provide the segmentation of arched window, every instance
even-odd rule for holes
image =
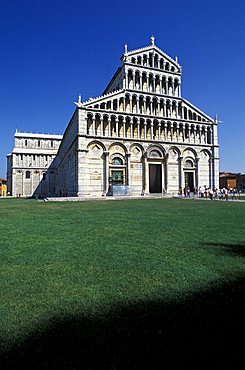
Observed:
[[[158,150],[152,150],[150,153],[150,157],[158,158],[163,156],[161,154]]]
[[[26,171],[25,176],[26,179],[30,179],[31,175],[30,171]]]
[[[123,160],[119,157],[114,157],[112,160],[112,164],[115,165],[123,165]]]
[[[184,167],[188,168],[192,168],[193,166],[193,162],[189,159],[185,160],[185,162]]]

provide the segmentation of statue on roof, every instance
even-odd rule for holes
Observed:
[[[128,53],[128,45],[126,43],[124,46],[124,52],[125,54]]]
[[[151,45],[155,45],[155,37],[152,35],[150,39],[151,41]]]

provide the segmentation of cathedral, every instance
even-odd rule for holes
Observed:
[[[185,188],[192,190],[200,187],[219,188],[219,151],[217,127],[217,117],[213,119],[181,96],[181,82],[182,70],[177,58],[173,59],[155,45],[155,40],[152,35],[149,46],[130,51],[126,44],[121,59],[121,64],[108,84],[101,96],[83,102],[79,96],[74,113],[63,135],[50,135],[15,133],[15,149],[7,156],[8,162],[7,177],[11,194],[17,196],[92,197],[123,195],[177,194]]]

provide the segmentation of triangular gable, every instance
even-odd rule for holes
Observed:
[[[181,97],[183,103],[185,103],[185,105],[193,109],[204,118],[205,118],[209,121],[214,122],[214,119],[209,116],[206,114],[201,110],[195,106],[187,100],[182,97],[182,99]]]
[[[110,99],[110,100],[115,97],[119,98],[122,96],[124,96],[124,94],[121,94],[125,92],[124,89],[122,89],[115,91],[98,97],[92,98],[91,98],[85,102],[80,103],[76,102],[74,103],[79,107],[90,107],[90,105],[93,105],[97,103],[102,103],[107,102],[108,99]]]
[[[122,62],[126,57],[128,60],[128,57],[134,57],[141,56],[146,52],[153,52],[158,55],[159,58],[163,58],[174,65],[177,69],[180,69],[181,68],[180,64],[165,53],[159,48],[155,45],[150,45],[143,48],[136,49],[131,51],[129,51],[123,54],[121,58]]]

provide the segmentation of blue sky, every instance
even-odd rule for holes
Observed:
[[[124,44],[127,43],[129,50],[149,45],[151,34],[155,35],[155,44],[171,57],[178,57],[183,70],[182,83],[182,96],[212,117],[217,113],[219,118],[223,122],[219,127],[220,157],[220,170],[245,172],[245,2],[241,0],[205,0],[181,0],[169,1],[162,0],[148,1],[144,0],[118,1],[40,0],[0,0],[0,177],[6,177],[6,154],[12,151],[14,134],[16,127],[19,131],[45,133],[63,133],[75,109],[74,102],[80,92],[84,100],[101,94],[120,63]]]

